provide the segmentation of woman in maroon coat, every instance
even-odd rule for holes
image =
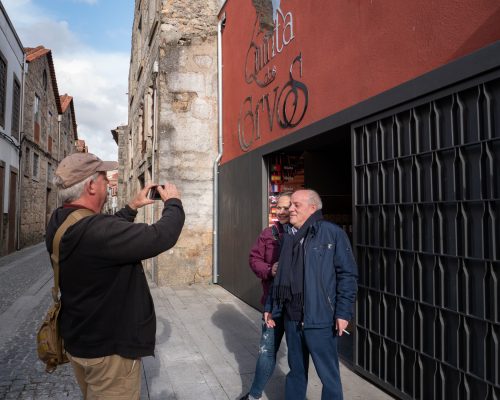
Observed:
[[[278,221],[273,226],[265,228],[260,234],[250,252],[249,259],[249,263],[251,268],[257,277],[261,279],[263,290],[263,294],[260,301],[264,305],[268,295],[270,286],[277,271],[281,239],[289,222],[289,212],[291,193],[284,193],[279,196],[276,208]],[[282,318],[274,318],[275,326],[270,328],[263,320],[262,331],[254,380],[250,390],[241,400],[245,400],[260,399],[263,391],[274,370],[276,362],[276,357],[284,332],[284,327]]]

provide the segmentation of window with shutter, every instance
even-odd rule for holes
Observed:
[[[6,98],[7,76],[7,62],[2,53],[0,51],[0,126],[5,127],[5,118]]]
[[[21,87],[19,82],[16,77],[14,77],[13,86],[13,95],[12,110],[12,114],[11,133],[13,137],[19,140],[20,128],[20,117]]]

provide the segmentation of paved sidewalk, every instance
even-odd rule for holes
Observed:
[[[180,287],[151,288],[156,307],[158,324],[156,357],[144,359],[143,395],[149,395],[149,399],[184,399],[188,400],[237,399],[248,390],[253,377],[260,335],[260,313],[217,285],[193,285]],[[392,398],[343,366],[341,366],[345,400],[358,399],[383,400]],[[275,373],[264,394],[263,399],[274,400],[283,400],[284,378],[288,369],[286,355],[286,343],[284,339]],[[308,396],[310,400],[321,399],[321,385],[311,362]]]
[[[260,313],[241,301],[218,285],[199,285],[159,288],[151,284],[151,291],[155,302],[157,315],[157,338],[156,357],[148,357],[143,360],[143,379],[141,399],[170,400],[237,400],[248,390],[253,377],[260,336]],[[51,301],[50,290],[53,281],[49,258],[42,243],[0,258],[0,400],[7,399],[40,400],[81,399],[81,394],[69,364],[62,365],[52,374],[45,373],[43,364],[37,359],[35,337],[36,331]],[[345,400],[358,399],[382,400],[391,398],[347,369],[342,367]],[[262,399],[283,400],[284,377],[288,369],[286,357],[286,345],[283,341],[276,370]],[[308,400],[319,400],[321,386],[311,362]]]

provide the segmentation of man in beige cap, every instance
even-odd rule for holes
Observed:
[[[90,209],[94,214],[80,220],[68,228],[60,243],[60,286],[62,307],[59,322],[60,331],[66,351],[85,399],[125,399],[136,400],[140,398],[141,357],[154,355],[156,323],[154,306],[142,265],[141,260],[153,257],[174,246],[180,234],[184,221],[184,211],[175,185],[168,184],[156,188],[164,202],[162,217],[153,225],[133,222],[139,208],[154,202],[146,197],[153,185],[147,185],[122,209],[114,215],[100,214],[101,210],[106,201],[108,180],[105,172],[119,167],[117,162],[101,160],[91,153],[75,153],[63,159],[55,173],[54,183],[58,188],[63,205],[54,211],[47,228],[46,240],[47,250],[51,253],[55,232],[75,209]]]

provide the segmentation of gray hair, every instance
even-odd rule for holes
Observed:
[[[280,193],[277,198],[277,200],[278,200],[283,197],[287,197],[291,198],[291,197],[293,193],[294,192],[289,191],[285,191],[285,192]]]
[[[60,177],[56,175],[53,179],[53,183],[58,189],[58,197],[61,203],[65,203],[72,202],[78,199],[83,193],[85,185],[92,180],[96,180],[100,173],[95,173],[95,174],[76,184],[70,187],[66,188],[62,188],[63,181]]]
[[[309,196],[308,198],[309,200],[309,204],[314,205],[316,206],[317,210],[321,210],[322,208],[322,201],[318,193],[315,191],[311,189],[304,189],[308,192]]]

